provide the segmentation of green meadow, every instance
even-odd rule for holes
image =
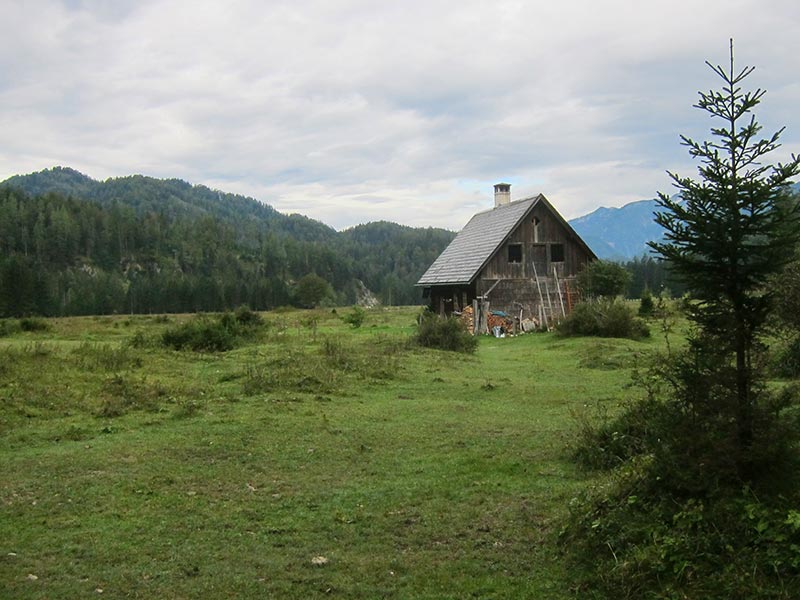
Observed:
[[[49,319],[46,331],[7,331],[0,348],[0,598],[84,598],[97,596],[135,598],[572,598],[579,594],[559,554],[558,533],[571,499],[596,482],[568,459],[581,419],[614,409],[637,392],[629,386],[631,370],[643,356],[664,345],[657,334],[643,342],[560,337],[547,333],[497,339],[484,337],[474,356],[419,348],[409,344],[418,308],[369,310],[360,329],[341,322],[348,309],[262,313],[264,323],[228,352],[175,351],[161,345],[161,334],[193,316],[127,316]]]

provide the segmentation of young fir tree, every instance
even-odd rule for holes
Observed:
[[[731,39],[729,69],[706,63],[724,81],[721,91],[700,92],[697,107],[719,121],[719,126],[711,128],[712,140],[699,142],[680,136],[691,156],[700,160],[700,181],[668,173],[678,191],[676,199],[659,193],[657,221],[665,230],[665,241],[650,244],[685,282],[694,300],[690,316],[699,327],[700,336],[693,342],[706,356],[713,355],[720,371],[719,381],[725,382],[727,399],[713,410],[727,410],[736,427],[735,445],[740,475],[751,449],[760,387],[753,361],[753,355],[771,306],[772,292],[767,286],[769,278],[791,260],[800,237],[800,209],[789,191],[790,180],[800,172],[800,157],[793,155],[786,164],[764,164],[763,158],[778,147],[782,129],[765,139],[758,137],[761,129],[751,112],[764,96],[765,90],[742,91],[740,83],[754,71],[751,66],[737,72],[734,67],[733,44]]]

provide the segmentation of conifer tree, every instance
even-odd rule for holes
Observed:
[[[717,364],[731,373],[728,390],[730,417],[736,424],[739,458],[747,455],[753,441],[754,416],[758,405],[758,378],[752,359],[770,309],[773,293],[768,287],[769,278],[791,260],[800,237],[800,209],[790,194],[791,179],[800,172],[800,157],[794,155],[785,163],[770,164],[763,162],[766,155],[778,148],[783,128],[765,139],[760,137],[761,127],[750,112],[761,102],[766,90],[742,91],[741,83],[755,70],[750,66],[736,72],[731,39],[729,67],[707,65],[724,81],[720,91],[699,92],[698,107],[720,123],[711,129],[712,140],[699,142],[681,135],[682,142],[693,158],[699,159],[700,181],[668,173],[679,193],[674,197],[659,193],[656,221],[665,229],[665,241],[649,243],[669,263],[672,269],[686,284],[694,300],[690,317],[699,327],[700,335],[694,342],[707,354],[715,355]]]

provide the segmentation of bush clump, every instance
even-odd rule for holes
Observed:
[[[478,344],[478,339],[468,332],[463,322],[453,316],[445,318],[431,313],[426,313],[421,316],[419,321],[415,340],[418,345],[430,348],[467,353],[474,353]]]
[[[782,390],[759,389],[760,400],[754,411],[753,440],[745,457],[737,455],[739,431],[722,408],[732,401],[728,379],[734,376],[732,370],[723,372],[696,348],[703,340],[692,339],[688,349],[674,356],[657,356],[648,370],[634,373],[634,382],[646,391],[646,396],[612,416],[602,415],[599,421],[582,420],[573,455],[585,468],[609,470],[607,483],[570,502],[570,515],[561,534],[565,555],[586,587],[599,597],[632,598],[774,598],[787,599],[800,597],[800,526],[797,443],[800,438],[797,389],[789,385]],[[751,476],[745,481],[740,474],[745,459]]]
[[[351,312],[341,317],[343,322],[348,324],[355,328],[359,328],[363,323],[366,317],[366,312],[362,307],[355,305]]]
[[[787,378],[797,378],[800,374],[800,336],[793,336],[789,339],[783,341],[770,351],[770,369],[771,373],[778,377]]]
[[[263,324],[263,319],[260,314],[252,310],[246,305],[241,305],[234,311],[233,316],[236,322],[240,325],[246,327],[256,327]]]
[[[652,294],[649,289],[650,288],[645,287],[641,295],[640,303],[638,311],[639,316],[644,317],[649,317],[653,315],[656,308],[656,304]]]
[[[664,404],[651,399],[631,403],[619,414],[613,418],[603,415],[599,424],[586,417],[579,418],[578,442],[573,451],[573,457],[579,464],[588,469],[612,469],[646,453],[658,443],[659,425],[663,420]]]
[[[46,320],[34,317],[26,317],[19,320],[19,325],[23,332],[42,332],[50,330],[50,325]]]
[[[190,349],[195,351],[220,352],[231,350],[235,344],[235,336],[227,324],[219,320],[214,321],[206,318],[197,318],[190,321],[170,328],[162,334],[162,345],[178,350]]]
[[[769,598],[789,600],[800,596],[800,514],[797,510],[798,498],[764,497],[745,488],[738,494],[718,493],[701,498],[681,496],[669,497],[654,493],[646,484],[653,481],[641,473],[649,468],[646,459],[629,463],[610,493],[592,495],[570,502],[571,525],[562,532],[562,541],[571,557],[581,559],[571,566],[588,576],[583,588],[598,598],[692,598],[710,600]]]
[[[18,321],[13,319],[0,319],[0,337],[10,336],[21,331],[20,325]]]
[[[261,317],[246,307],[240,307],[233,313],[227,312],[215,318],[199,316],[188,322],[168,328],[161,336],[162,345],[178,350],[187,349],[202,352],[223,352],[233,349],[241,339],[252,337],[263,323]]]
[[[584,302],[577,304],[573,310],[557,327],[558,334],[569,336],[592,336],[618,338],[640,339],[650,337],[650,331],[646,323],[640,318],[634,315],[632,310],[621,301],[604,299],[592,302]]]

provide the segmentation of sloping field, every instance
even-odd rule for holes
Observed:
[[[409,347],[416,309],[371,310],[361,328],[352,330],[330,311],[269,313],[257,334],[226,353],[172,351],[159,344],[162,331],[192,317],[101,317],[51,320],[49,331],[16,333],[0,339],[0,598],[83,598],[91,596],[139,598],[568,598],[574,595],[555,543],[561,518],[572,498],[591,481],[569,462],[567,449],[576,429],[575,415],[615,406],[631,391],[624,387],[637,356],[657,342],[559,339],[548,333],[482,341],[474,356]]]

